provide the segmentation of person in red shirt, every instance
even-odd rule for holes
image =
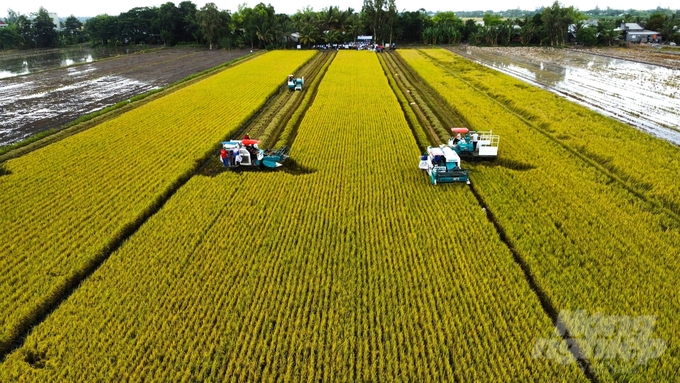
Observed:
[[[222,161],[225,166],[229,166],[229,164],[227,161],[227,152],[225,148],[222,148],[221,153],[220,151],[220,156]]]

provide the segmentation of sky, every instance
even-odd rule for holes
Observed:
[[[36,13],[41,5],[50,12],[56,12],[59,17],[66,17],[72,14],[76,16],[95,16],[101,14],[117,15],[135,7],[152,6],[159,6],[169,0],[123,0],[105,1],[97,0],[91,1],[55,0],[22,0],[15,2],[3,2],[4,6],[0,4],[0,17],[7,16],[7,7],[22,14]],[[481,10],[500,11],[519,8],[525,10],[533,10],[542,6],[550,6],[554,0],[495,0],[454,2],[445,0],[395,0],[397,6],[400,11],[413,11],[423,8],[429,11],[470,11]],[[677,0],[652,0],[648,3],[635,0],[559,0],[563,6],[573,6],[583,11],[592,9],[598,6],[602,9],[609,7],[619,9],[651,9],[657,7],[679,9]],[[357,12],[361,10],[363,0],[262,0],[263,3],[273,5],[277,13],[293,14],[298,10],[308,6],[318,11],[331,5],[338,6],[343,10],[351,7]],[[260,2],[256,0],[212,0],[220,9],[236,11],[239,4],[246,2],[251,8]],[[207,1],[192,0],[200,9]],[[183,0],[174,0],[175,6]]]

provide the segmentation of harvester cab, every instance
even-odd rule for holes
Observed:
[[[301,92],[304,82],[304,77],[296,78],[292,74],[288,76],[287,84],[289,89],[289,90],[294,91],[300,90]]]
[[[492,159],[496,159],[498,154],[498,150],[500,138],[499,135],[495,135],[490,131],[471,131],[467,128],[461,127],[450,129],[453,135],[448,141],[448,146],[460,156],[477,158]]]
[[[460,182],[470,183],[469,178],[469,171],[461,168],[461,161],[459,156],[454,150],[449,147],[441,144],[439,147],[428,147],[427,151],[421,158],[419,168],[425,171],[428,175],[432,184]]]
[[[242,140],[234,140],[222,142],[223,149],[228,153],[226,158],[222,160],[223,164],[230,169],[234,169],[240,167],[244,167],[256,169],[275,168],[281,167],[283,162],[288,156],[288,149],[284,147],[276,151],[268,151],[263,150],[258,147],[259,141],[253,139],[245,138]]]

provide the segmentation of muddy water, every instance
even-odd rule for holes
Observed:
[[[599,112],[617,119],[651,134],[680,145],[680,70],[647,64],[577,52],[545,48],[493,48],[461,47],[454,51],[474,61],[557,93]]]
[[[77,48],[53,49],[42,49],[19,51],[0,53],[0,78],[5,78],[28,74],[54,68],[65,67],[80,63],[87,63],[106,58],[131,53],[140,49],[130,48],[123,48],[117,49],[103,48],[75,47]]]

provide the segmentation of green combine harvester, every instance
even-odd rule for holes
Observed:
[[[304,82],[304,77],[296,78],[292,74],[288,76],[288,78],[287,82],[289,90],[294,91],[300,90],[301,92]]]
[[[254,169],[275,169],[282,166],[284,161],[288,158],[288,148],[284,147],[275,151],[263,150],[258,147],[259,141],[245,137],[244,139],[227,141],[222,142],[222,150],[220,154],[221,162],[229,169],[245,168]],[[221,156],[224,152],[224,157]]]
[[[441,145],[438,147],[428,147],[427,151],[421,158],[419,168],[427,173],[433,185],[444,183],[464,182],[470,185],[469,175],[469,171],[461,168],[461,159],[455,151],[446,145]]]

